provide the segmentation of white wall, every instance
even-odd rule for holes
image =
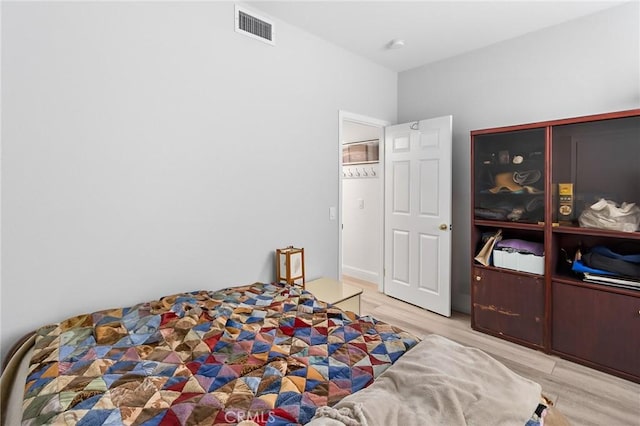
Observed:
[[[230,2],[191,3],[169,2],[74,2],[70,3],[4,3],[2,13],[2,326],[2,354],[13,340],[36,327],[76,314],[147,300],[170,293],[273,280],[274,249],[290,244],[305,247],[307,278],[338,275],[338,222],[329,220],[329,207],[338,205],[339,161],[338,112],[345,110],[396,121],[397,75],[277,20],[277,45],[273,47],[233,32],[234,5]]]
[[[382,245],[383,217],[383,201],[380,169],[378,164],[364,166],[360,165],[343,166],[343,171],[353,174],[360,173],[360,177],[356,176],[343,178],[343,195],[342,199],[343,225],[343,253],[342,270],[343,274],[378,284],[380,284],[382,266],[380,261]],[[376,172],[376,176],[371,176],[372,170]],[[366,170],[368,176],[363,175]]]
[[[639,2],[633,2],[567,23],[434,64],[400,73],[398,89],[398,122],[405,122],[443,115],[453,114],[453,266],[452,270],[453,304],[455,309],[469,312],[470,308],[470,144],[470,130],[630,109],[640,107],[640,49]]]

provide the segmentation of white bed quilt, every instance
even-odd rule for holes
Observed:
[[[309,426],[337,426],[440,425],[525,425],[540,401],[541,391],[540,385],[518,375],[479,349],[466,347],[441,336],[430,335],[403,356],[368,387],[343,399],[334,406],[319,408]]]

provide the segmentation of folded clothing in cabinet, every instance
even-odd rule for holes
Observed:
[[[640,276],[640,252],[629,254],[623,254],[615,252],[609,248],[604,246],[595,246],[587,253],[582,255],[581,261],[588,267],[610,272],[614,275],[626,276],[638,279]]]
[[[640,290],[640,248],[637,244],[633,244],[629,247],[617,246],[616,251],[604,246],[596,246],[592,248],[585,254],[581,254],[579,249],[577,253],[571,269],[575,272],[583,275],[583,281],[588,282],[636,290]]]
[[[495,247],[497,249],[521,253],[525,253],[533,254],[541,257],[544,253],[544,246],[542,243],[529,241],[520,239],[505,239],[498,242]]]

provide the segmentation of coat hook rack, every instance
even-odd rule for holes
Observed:
[[[342,178],[372,178],[377,176],[376,168],[372,166],[371,167],[367,166],[363,166],[361,171],[359,167],[350,167],[342,169]]]

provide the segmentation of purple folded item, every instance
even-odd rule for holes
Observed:
[[[518,239],[505,239],[496,243],[495,248],[498,249],[523,253],[528,253],[540,256],[544,255],[544,246],[542,243],[534,242]]]

